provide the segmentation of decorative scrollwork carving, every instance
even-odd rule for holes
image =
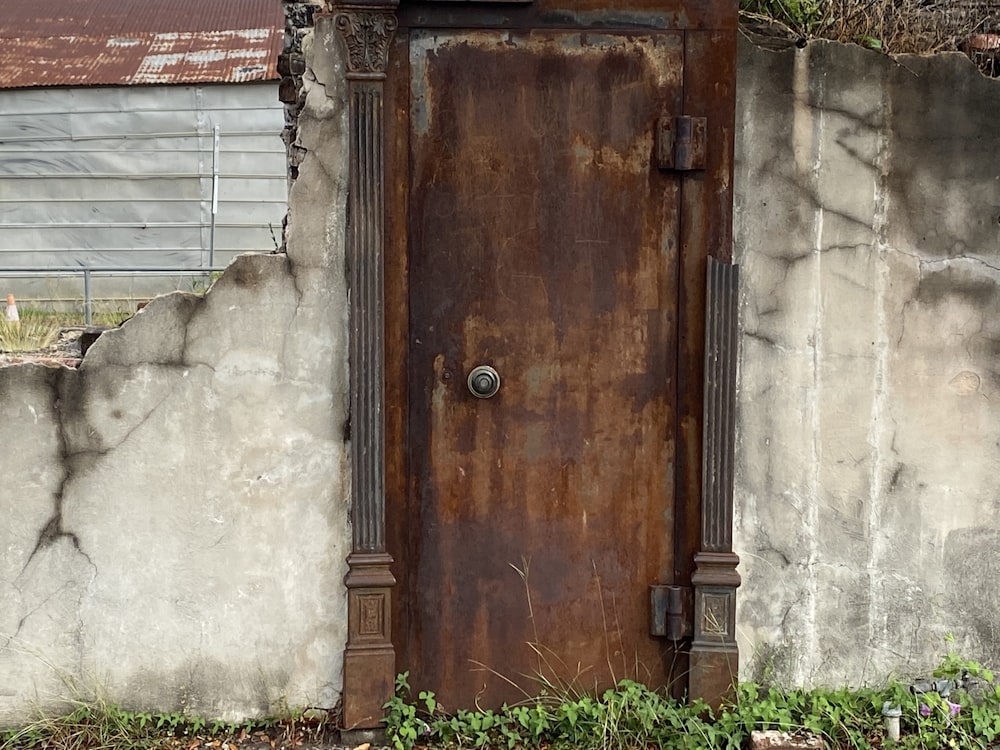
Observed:
[[[348,56],[348,68],[350,73],[384,73],[386,69],[388,45],[397,26],[395,14],[391,12],[367,11],[351,11],[338,14],[335,19],[336,27],[344,39],[347,46]]]

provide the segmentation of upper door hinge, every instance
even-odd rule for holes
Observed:
[[[679,641],[692,635],[692,610],[693,596],[691,587],[671,585],[650,585],[650,600],[651,608],[650,635],[664,637],[672,641]]]
[[[705,169],[707,117],[676,116],[662,116],[657,123],[656,152],[657,165],[659,169],[685,171]]]

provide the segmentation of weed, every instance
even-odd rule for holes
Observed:
[[[0,320],[0,351],[7,352],[19,352],[43,349],[53,345],[58,335],[58,328],[50,325],[46,322],[35,319],[30,316],[22,316],[21,321],[14,321]]]
[[[71,750],[95,747],[107,747],[111,748],[131,746],[139,748],[151,746],[154,730],[161,728],[155,725],[150,714],[132,713],[101,701],[78,703],[73,711],[67,716],[55,718],[41,718],[17,730],[10,730],[1,737],[0,746],[14,750],[55,747]]]
[[[92,317],[92,324],[100,326],[117,327],[123,324],[127,320],[134,316],[134,312],[130,309],[119,306],[114,309],[104,312],[95,312]]]
[[[0,319],[0,352],[12,353],[41,351],[50,348],[58,341],[61,329],[80,327],[84,325],[84,317],[83,313],[58,312],[27,308],[20,312],[20,320],[15,322]],[[117,327],[134,314],[130,310],[119,307],[117,309],[97,312],[93,316],[93,325],[105,327]]]
[[[940,664],[934,671],[933,676],[941,678],[949,678],[955,680],[965,680],[970,677],[983,680],[990,683],[994,682],[994,675],[992,671],[985,668],[978,662],[966,659],[954,651],[954,634],[946,634],[945,639],[947,646],[947,651]]]
[[[303,718],[303,711],[296,712],[297,718],[271,718],[238,722],[214,721],[182,711],[169,713],[131,712],[98,700],[80,704],[67,716],[40,718],[23,727],[0,732],[0,749],[5,750],[40,750],[54,748],[61,750],[153,750],[181,748],[238,748],[246,743],[256,747],[301,746],[304,742],[325,739],[333,729],[321,718]],[[328,712],[309,709],[314,713],[324,715]]]
[[[494,710],[443,712],[433,693],[422,691],[412,703],[407,673],[397,677],[396,694],[387,704],[387,735],[395,750],[410,750],[418,744],[451,749],[492,747],[527,750],[550,748],[557,750],[623,750],[655,747],[665,750],[740,750],[753,730],[773,729],[822,736],[828,748],[870,750],[894,745],[885,735],[881,710],[886,701],[903,708],[902,736],[894,746],[904,750],[928,750],[942,748],[993,748],[1000,737],[1000,687],[994,683],[992,671],[949,651],[934,674],[945,679],[930,684],[955,686],[950,692],[918,691],[896,681],[881,688],[788,690],[751,683],[739,684],[732,700],[716,712],[701,701],[686,703],[627,679],[599,695],[541,696],[533,701]],[[978,681],[978,691],[969,690],[970,680]]]
[[[204,296],[214,284],[222,275],[222,271],[218,271],[202,276],[192,276],[190,288],[192,293]]]
[[[958,49],[974,34],[982,30],[988,20],[988,6],[977,6],[959,14],[951,4],[935,0],[741,0],[740,9],[744,30],[752,40],[767,44],[769,39],[797,40],[800,46],[810,39],[819,38],[858,44],[888,54],[915,53],[930,53]]]

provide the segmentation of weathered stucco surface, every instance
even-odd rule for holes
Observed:
[[[814,43],[777,54],[745,46],[741,49],[737,135],[736,256],[743,269],[736,538],[744,581],[738,612],[745,675],[798,683],[878,682],[892,671],[918,671],[945,650],[944,636],[952,632],[962,653],[1000,665],[1000,514],[1000,116],[1000,82],[984,78],[963,55],[892,59],[854,46]]]
[[[283,704],[333,706],[339,695],[347,603],[342,582],[349,543],[345,431],[347,366],[346,293],[342,254],[346,175],[344,94],[334,52],[305,76],[306,103],[298,130],[303,159],[292,196],[293,218],[285,254],[240,256],[203,298],[179,293],[157,299],[121,328],[102,335],[78,370],[22,365],[0,369],[0,428],[5,516],[0,539],[0,725],[26,718],[32,710],[94,693],[118,703],[230,718],[276,710]]]

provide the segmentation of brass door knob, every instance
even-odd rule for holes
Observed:
[[[474,368],[469,374],[467,381],[468,387],[471,393],[478,398],[489,398],[495,395],[500,389],[500,376],[494,368],[485,365],[481,365]]]

